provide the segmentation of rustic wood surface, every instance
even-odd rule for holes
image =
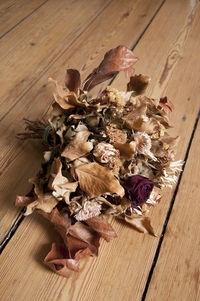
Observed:
[[[5,24],[5,14],[15,15],[10,23],[6,23],[1,41],[0,55],[1,91],[1,120],[0,124],[1,174],[0,189],[1,193],[0,232],[3,249],[0,259],[0,300],[38,300],[137,300],[182,300],[199,300],[200,296],[198,223],[199,219],[198,175],[199,171],[199,142],[200,128],[196,127],[200,102],[199,67],[200,41],[198,37],[200,29],[200,1],[173,0],[159,1],[88,1],[44,1],[16,1],[0,2],[0,17],[0,24]],[[119,237],[108,244],[102,241],[98,258],[90,258],[82,263],[82,271],[68,280],[54,274],[41,263],[49,249],[56,231],[44,220],[36,215],[22,219],[18,211],[13,206],[14,195],[27,192],[29,186],[26,180],[36,172],[39,166],[42,148],[37,146],[36,142],[20,142],[15,140],[14,135],[23,129],[21,119],[25,116],[32,119],[45,115],[52,100],[50,85],[46,84],[49,76],[63,80],[64,71],[66,67],[79,68],[84,78],[100,61],[104,53],[119,44],[134,48],[134,52],[140,59],[135,68],[137,73],[143,73],[151,76],[152,80],[147,95],[154,97],[168,95],[175,105],[175,112],[172,116],[173,136],[181,135],[181,142],[178,148],[177,159],[184,159],[186,164],[177,186],[172,190],[164,190],[162,202],[151,213],[152,223],[158,234],[157,238],[135,232],[132,228],[120,223],[113,219],[109,219]],[[120,89],[125,87],[126,79],[121,75],[113,81],[112,85]],[[16,6],[16,15],[11,5]],[[16,232],[11,231],[14,223]]]

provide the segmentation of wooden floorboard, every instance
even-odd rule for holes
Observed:
[[[60,1],[49,0],[27,19],[1,39],[0,55],[1,59],[0,64],[0,82],[1,86],[0,97],[1,112],[0,119],[2,118],[35,82],[49,67],[84,31],[96,18],[113,0],[92,0],[77,1],[71,0],[58,0]]]
[[[194,301],[200,300],[200,248],[199,225],[200,216],[199,205],[199,190],[200,192],[199,177],[200,161],[199,156],[200,134],[200,122],[195,132],[188,159],[185,168],[183,176],[173,208],[163,241],[157,263],[153,273],[153,276],[149,286],[145,300],[150,301],[156,301],[160,300],[167,301],[171,300]]]
[[[49,0],[26,0],[28,1],[20,0],[6,0],[8,1],[1,0],[0,3],[0,39],[22,22],[32,14],[45,3]]]
[[[13,296],[17,300],[27,300],[30,296],[34,300],[40,301],[51,300],[53,301],[70,299],[69,300],[141,300],[152,263],[158,245],[159,238],[139,234],[132,229],[117,222],[116,220],[109,218],[119,237],[108,244],[102,241],[98,259],[89,259],[82,264],[82,271],[78,274],[74,274],[72,278],[64,279],[52,273],[40,263],[48,251],[56,232],[39,216],[26,217],[4,250],[0,259],[1,279],[0,298],[3,300],[12,300]],[[173,129],[173,135],[182,135],[181,142],[178,148],[177,159],[184,159],[193,129],[194,123],[199,109],[199,68],[198,68],[199,40],[196,38],[199,32],[199,2],[177,1],[167,0],[160,10],[133,51],[141,60],[136,64],[136,72],[150,75],[153,78],[147,94],[156,97],[167,95],[174,102],[176,110],[172,116],[172,122],[176,127]],[[126,41],[127,46],[135,45],[130,32],[130,36],[124,34],[125,29],[131,28],[126,26],[125,20],[119,28],[120,35],[118,37],[115,27],[110,29],[111,34],[105,35],[100,41],[99,30],[101,24],[102,32],[105,32],[104,22],[94,24],[88,29],[88,39],[85,40],[86,46],[81,38],[74,44],[74,48],[70,50],[66,58],[60,58],[51,70],[51,75],[62,79],[61,66],[63,68],[66,62],[81,65],[83,75],[96,65],[94,61],[99,61],[102,54],[105,50],[104,42],[107,41],[106,47],[116,43],[115,45]],[[15,133],[16,129],[21,129],[17,119],[23,116],[25,111],[30,118],[35,116],[47,106],[43,99],[50,98],[50,91],[42,86],[45,84],[45,76],[37,84],[15,108],[16,111],[12,110],[3,121],[5,136],[2,134],[2,141],[6,144],[7,138],[6,133],[8,123],[11,127],[11,133]],[[32,162],[39,162],[39,152],[30,150],[36,147],[36,144],[24,143],[23,145],[12,143],[11,137],[8,144],[13,160],[7,163],[4,175],[9,183],[15,183],[16,177],[12,176],[12,169],[15,166],[18,172],[23,165],[23,162],[28,162],[22,173],[29,175],[30,169],[33,170]],[[158,235],[161,233],[173,193],[173,191],[163,191],[163,199],[157,208],[152,211],[152,222]],[[125,87],[125,80],[119,77],[112,84],[118,88]],[[26,188],[26,184],[20,184],[22,180],[20,178],[18,184],[22,189]],[[163,295],[158,295],[160,298],[154,299],[154,294],[151,300],[162,300]],[[10,125],[9,120],[14,120],[13,125]],[[95,44],[91,51],[89,45]],[[36,100],[30,104],[30,99]],[[185,180],[185,186],[190,184]],[[163,287],[162,293],[166,292]],[[95,52],[95,45],[98,53]],[[77,67],[77,65],[72,65],[72,67]],[[95,26],[99,29],[94,30]]]
[[[1,122],[0,133],[1,137],[0,146],[1,153],[0,157],[1,169],[1,180],[0,184],[1,196],[0,202],[1,206],[0,217],[0,226],[2,239],[9,230],[16,217],[18,216],[19,212],[13,205],[16,194],[22,194],[27,192],[30,186],[27,181],[29,177],[36,173],[40,165],[42,150],[36,142],[22,142],[15,139],[16,133],[24,130],[24,125],[21,118],[25,117],[31,119],[40,118],[46,111],[49,105],[52,101],[51,89],[50,85],[46,86],[48,77],[52,77],[57,78],[63,82],[66,67],[75,68],[80,68],[83,78],[94,68],[98,65],[104,54],[107,50],[120,44],[124,44],[130,47],[135,43],[151,19],[156,10],[162,2],[160,1],[155,1],[153,6],[151,0],[145,1],[145,3],[129,1],[124,0],[122,8],[119,13],[119,4],[116,0],[109,6],[103,12],[74,43],[56,62],[40,80],[29,91],[7,115]],[[16,179],[14,171],[19,171]]]

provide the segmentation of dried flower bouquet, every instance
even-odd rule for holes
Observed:
[[[131,50],[122,45],[106,53],[104,58],[100,65],[81,83],[79,71],[72,69],[66,70],[65,87],[60,86],[54,79],[49,80],[55,84],[54,101],[48,123],[26,120],[28,132],[19,134],[19,138],[38,138],[45,142],[47,149],[44,154],[44,161],[39,172],[36,177],[29,179],[33,186],[30,192],[25,196],[16,196],[16,206],[25,206],[25,216],[37,211],[54,224],[60,236],[60,243],[54,243],[44,262],[59,275],[69,277],[72,271],[78,271],[80,259],[86,256],[98,255],[99,241],[102,236],[107,242],[117,236],[114,230],[102,215],[113,215],[122,218],[141,232],[146,232],[155,235],[147,214],[151,206],[156,206],[161,198],[159,188],[170,186],[176,182],[178,173],[181,169],[182,161],[174,161],[176,145],[179,137],[170,137],[167,132],[169,126],[169,115],[174,107],[167,97],[154,99],[142,96],[150,80],[148,76],[140,75],[133,75],[134,71],[132,67],[137,61]],[[126,92],[117,90],[109,86],[95,98],[88,97],[88,92],[98,84],[115,76],[120,71],[124,71],[129,78]]]

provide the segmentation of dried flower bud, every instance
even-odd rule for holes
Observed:
[[[81,221],[86,220],[93,217],[97,216],[101,214],[101,204],[95,201],[86,201],[83,206],[83,207],[75,216],[76,220]]]
[[[97,144],[94,149],[93,154],[99,162],[104,163],[113,164],[117,161],[118,161],[120,157],[120,153],[119,150],[115,149],[111,144],[103,142],[102,142],[98,144]]]

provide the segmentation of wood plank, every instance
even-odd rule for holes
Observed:
[[[20,0],[9,0],[5,1],[1,0],[0,3],[0,38],[11,30],[15,26],[20,23],[25,19],[37,9],[46,2],[48,1],[46,0],[26,0],[28,1]]]
[[[105,7],[111,3],[111,0],[95,0],[91,2],[90,0],[80,1],[68,0],[70,1],[63,0],[57,1],[49,0],[32,15],[8,34],[1,39],[0,55],[1,59],[0,64],[0,82],[1,86],[0,97],[1,112],[0,119],[18,101],[37,80],[52,64],[73,42],[87,27]]]
[[[199,192],[200,188],[199,181],[200,162],[199,157],[200,133],[200,124],[199,122],[194,138],[186,165],[183,177],[167,227],[157,264],[156,265],[146,298],[147,301],[154,301],[161,300],[165,301],[178,300],[187,301],[185,300],[195,301],[200,300],[200,249],[199,224],[200,217]]]
[[[112,219],[112,224],[118,233],[119,237],[108,244],[103,242],[100,251],[100,255],[97,260],[90,259],[84,263],[83,271],[67,280],[61,278],[39,264],[48,250],[51,239],[51,229],[46,227],[45,221],[36,216],[25,219],[12,239],[5,249],[1,257],[2,281],[2,296],[10,300],[14,294],[16,299],[20,296],[21,300],[25,300],[31,295],[34,300],[64,300],[68,298],[72,300],[115,300],[140,300],[154,255],[158,240],[150,236],[142,235]],[[173,120],[176,124],[174,135],[183,133],[182,142],[179,146],[177,158],[183,158],[192,130],[193,123],[198,110],[199,105],[196,100],[199,94],[198,76],[199,75],[195,58],[199,52],[199,41],[193,37],[198,34],[198,17],[199,5],[193,7],[186,1],[167,1],[135,50],[136,55],[140,54],[140,67],[145,74],[153,74],[156,65],[156,73],[152,82],[152,86],[158,81],[171,54],[179,44],[178,50],[182,57],[179,63],[175,62],[171,68],[172,72],[168,73],[163,82],[163,91],[161,86],[155,89],[153,93],[170,93],[171,99],[175,94],[174,100],[178,114],[173,114]],[[172,193],[167,190],[161,203],[152,213],[153,223],[159,235],[162,228]],[[192,48],[195,59],[191,59],[190,68],[185,68],[191,53]],[[165,37],[161,44],[156,43],[158,35]],[[146,55],[148,49],[148,59],[153,56],[153,60],[147,62]],[[180,41],[181,33],[186,31],[188,32]],[[37,269],[37,277],[31,277]],[[173,31],[169,31],[169,26],[173,26]],[[44,234],[44,229],[49,232]],[[180,87],[176,88],[181,81]],[[186,118],[181,119],[185,114]],[[189,75],[191,80],[188,82]],[[11,288],[8,292],[7,287]]]
[[[30,186],[27,181],[29,177],[36,173],[40,165],[42,151],[35,143],[29,142],[23,143],[13,138],[17,132],[23,131],[24,125],[21,120],[25,116],[30,119],[40,118],[46,111],[52,100],[51,88],[46,87],[48,77],[58,78],[63,80],[66,67],[77,68],[81,67],[83,78],[98,64],[107,50],[119,44],[124,44],[130,46],[135,43],[161,2],[160,0],[154,1],[153,6],[151,0],[145,1],[145,6],[143,2],[136,2],[124,0],[120,2],[122,6],[119,13],[119,2],[115,1],[106,9],[74,44],[71,48],[67,50],[51,69],[47,72],[12,111],[6,117],[1,123],[0,133],[1,137],[0,146],[1,152],[0,156],[1,168],[1,176],[2,180],[0,184],[1,197],[0,202],[1,206],[0,217],[1,238],[3,239],[19,211],[12,207],[16,194],[21,194],[26,193]],[[13,171],[19,171],[17,180]],[[108,17],[112,15],[112,19]]]

